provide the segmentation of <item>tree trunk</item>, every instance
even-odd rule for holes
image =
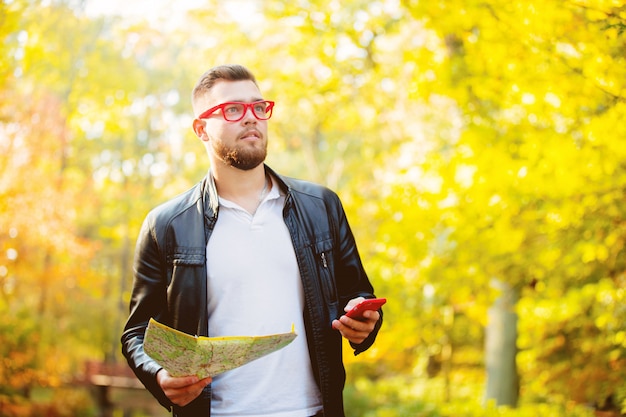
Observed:
[[[513,407],[517,405],[519,390],[519,379],[516,364],[517,315],[515,311],[515,307],[519,297],[519,291],[505,283],[498,281],[493,284],[502,292],[488,312],[488,322],[486,330],[486,342],[485,346],[486,360],[487,382],[485,397],[486,402],[493,402],[497,405],[505,405]]]

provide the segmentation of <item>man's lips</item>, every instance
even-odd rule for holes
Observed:
[[[240,136],[240,139],[259,139],[262,137],[261,133],[256,130],[251,130],[247,131]]]

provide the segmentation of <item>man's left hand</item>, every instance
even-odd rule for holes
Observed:
[[[363,316],[358,319],[350,318],[343,314],[339,319],[332,322],[332,327],[340,332],[342,336],[354,344],[360,344],[365,340],[374,329],[377,322],[380,318],[380,315],[378,311],[368,310],[363,313]],[[358,303],[364,300],[362,296],[349,301],[344,310],[347,312]]]

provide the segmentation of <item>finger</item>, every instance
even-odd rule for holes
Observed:
[[[361,302],[365,300],[365,298],[363,297],[358,297],[353,299],[352,299],[349,301],[348,302],[344,308],[344,311],[347,312],[349,311],[355,306]]]
[[[364,312],[363,317],[367,319],[369,321],[377,322],[380,318],[380,313],[377,311],[372,310],[368,310]]]
[[[180,406],[184,406],[188,404],[198,397],[203,390],[213,379],[209,377],[198,381],[193,384],[182,387],[176,388],[170,388],[164,391],[165,393],[172,402]],[[182,377],[177,379],[183,379]]]
[[[168,375],[162,380],[162,387],[175,389],[188,387],[193,385],[199,382],[199,380],[197,376],[176,377],[172,377]]]
[[[344,315],[344,316],[340,317],[339,321],[345,326],[353,331],[360,332],[369,332],[373,326],[369,323],[371,323],[370,319],[360,320],[353,319]]]
[[[352,328],[339,320],[335,320],[332,327],[340,332],[341,336],[353,343],[359,344],[365,340],[370,332],[357,330]]]

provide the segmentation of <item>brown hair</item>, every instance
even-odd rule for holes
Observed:
[[[236,64],[230,64],[228,65],[221,65],[210,69],[202,75],[193,90],[192,95],[192,101],[194,101],[204,94],[208,92],[215,84],[218,80],[237,81],[249,80],[258,85],[254,76],[246,67]]]

